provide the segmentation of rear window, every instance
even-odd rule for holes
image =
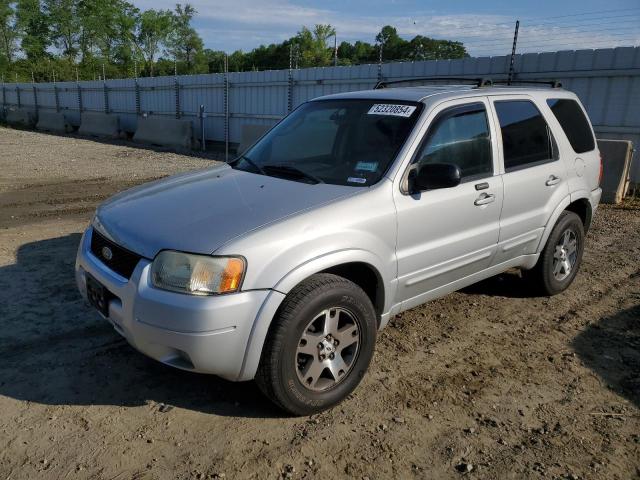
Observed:
[[[575,100],[567,99],[548,99],[547,103],[556,118],[560,124],[570,143],[574,151],[579,154],[594,150],[595,144],[592,132],[588,121],[579,105]]]

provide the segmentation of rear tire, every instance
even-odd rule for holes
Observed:
[[[578,215],[569,211],[564,211],[560,216],[550,235],[537,263],[533,269],[524,273],[534,288],[544,295],[551,296],[561,293],[571,285],[579,269],[584,249],[584,240],[585,236],[583,223]]]
[[[308,415],[322,411],[336,405],[343,400],[357,387],[367,370],[373,355],[377,332],[377,317],[371,301],[362,289],[353,283],[339,276],[324,273],[313,275],[294,288],[286,297],[271,325],[262,353],[255,380],[261,391],[280,408],[294,415]]]

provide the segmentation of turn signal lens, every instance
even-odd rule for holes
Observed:
[[[244,262],[239,258],[229,258],[226,266],[222,274],[219,286],[219,292],[223,293],[236,291],[240,285],[244,271]]]

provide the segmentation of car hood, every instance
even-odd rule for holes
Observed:
[[[130,189],[111,198],[99,207],[93,224],[96,229],[116,243],[151,260],[160,250],[169,249],[195,253],[210,254],[227,242],[245,233],[310,208],[316,207],[357,192],[360,188],[325,184],[310,184],[255,174],[233,169],[226,164],[210,169],[178,175]]]

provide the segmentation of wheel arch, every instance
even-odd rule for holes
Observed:
[[[369,251],[356,249],[348,249],[321,256],[307,262],[293,269],[276,284],[265,301],[252,327],[245,352],[243,364],[238,380],[249,380],[253,379],[257,370],[263,347],[273,320],[286,296],[293,288],[311,276],[318,273],[331,273],[350,280],[362,288],[372,301],[376,312],[378,327],[380,327],[383,313],[387,310],[386,304],[394,293],[386,291],[390,281],[385,275],[382,265],[382,261],[375,255]]]
[[[572,212],[577,214],[581,218],[584,228],[585,233],[587,232],[591,224],[592,218],[592,207],[589,199],[585,197],[582,197],[571,201],[572,202],[564,209]]]
[[[576,213],[582,220],[586,233],[590,225],[592,217],[592,208],[591,203],[588,197],[582,195],[578,196],[570,195],[572,196],[567,196],[561,201],[553,212],[548,221],[540,241],[536,250],[536,253],[540,253],[544,247],[556,223],[562,212],[566,210]]]

